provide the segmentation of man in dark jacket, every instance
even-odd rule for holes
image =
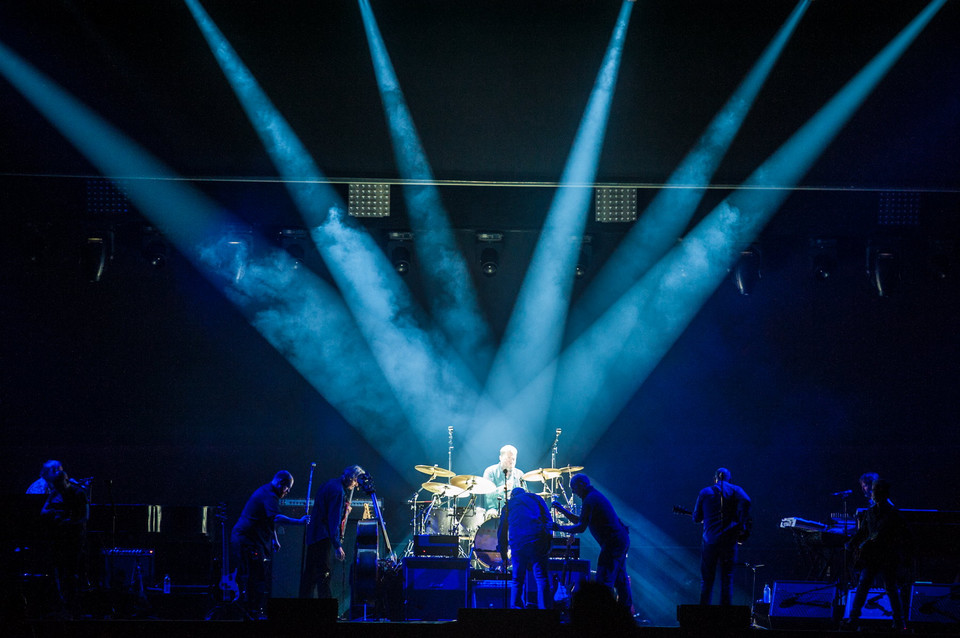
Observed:
[[[721,575],[720,605],[730,605],[732,600],[733,571],[736,561],[737,546],[749,535],[751,521],[750,514],[751,500],[742,488],[730,482],[730,471],[722,467],[715,472],[713,485],[704,488],[699,492],[693,512],[694,521],[703,525],[701,564],[701,582],[700,605],[710,605],[718,562]]]
[[[591,484],[589,477],[584,474],[577,474],[572,477],[570,486],[575,495],[580,497],[582,504],[581,513],[577,516],[555,501],[552,506],[561,512],[575,524],[567,526],[554,524],[553,530],[569,533],[581,533],[588,528],[600,547],[595,579],[615,591],[619,605],[632,612],[632,594],[626,568],[626,560],[630,545],[629,529],[618,517],[610,501]]]
[[[515,608],[523,608],[523,594],[527,571],[532,569],[537,586],[537,606],[541,609],[547,609],[550,598],[549,565],[549,552],[552,538],[550,532],[551,521],[548,507],[542,497],[535,493],[526,492],[523,487],[515,487],[501,515],[498,531],[498,545],[506,563],[506,549],[509,544],[512,565],[511,596],[511,606]]]
[[[311,520],[309,516],[293,519],[281,514],[279,502],[292,488],[294,481],[292,474],[287,471],[279,471],[271,481],[257,489],[248,500],[231,533],[231,550],[238,573],[237,579],[241,590],[241,597],[248,607],[248,611],[256,617],[265,617],[265,605],[269,595],[272,573],[270,568],[273,552],[281,547],[276,535],[276,524],[306,525]]]
[[[872,485],[871,497],[872,505],[858,517],[859,528],[847,543],[848,548],[855,550],[858,555],[857,564],[862,567],[848,622],[842,628],[849,629],[856,627],[871,586],[878,575],[882,578],[893,616],[893,628],[898,631],[906,630],[902,599],[898,584],[898,574],[910,544],[909,531],[898,510],[890,500],[890,483],[883,479],[876,479]]]
[[[301,579],[299,597],[304,598],[332,598],[331,582],[332,558],[342,561],[346,558],[342,542],[353,493],[358,484],[358,477],[365,472],[359,465],[352,465],[345,468],[341,476],[329,480],[321,486],[317,494],[312,511],[311,521],[306,530],[306,539],[307,551],[304,570]]]

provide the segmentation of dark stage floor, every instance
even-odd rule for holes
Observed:
[[[618,629],[599,622],[591,631],[581,631],[571,625],[530,610],[480,610],[479,614],[453,621],[411,622],[341,622],[313,624],[302,618],[286,618],[281,621],[191,620],[117,620],[37,621],[16,627],[16,631],[6,635],[40,638],[187,638],[254,638],[318,636],[378,638],[382,637],[463,638],[505,635],[536,638],[629,635],[645,638],[671,638],[709,636],[736,637],[761,635],[770,638],[808,638],[812,636],[848,636],[852,633],[822,629],[765,630],[758,628],[724,628],[708,625],[697,627],[641,627]],[[913,629],[914,634],[928,636],[956,636],[959,627],[955,624]],[[891,631],[878,628],[856,632],[858,636],[889,636]]]

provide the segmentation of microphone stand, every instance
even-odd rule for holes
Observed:
[[[551,469],[556,469],[556,460],[558,453],[558,443],[561,432],[561,428],[556,428],[556,435],[551,450]],[[552,495],[555,493],[557,484],[557,477],[550,479],[550,487],[549,491]],[[555,523],[558,518],[551,507],[551,516]],[[562,491],[562,480],[560,484]]]
[[[850,578],[848,572],[848,556],[849,552],[846,540],[849,538],[847,533],[848,529],[847,525],[848,521],[848,498],[851,493],[845,493],[841,495],[843,507],[842,508],[843,526],[845,539],[842,556],[842,571],[838,582],[842,581],[843,596],[846,596],[850,588]]]
[[[453,435],[453,425],[448,426],[448,465],[447,470],[452,472],[452,455],[454,450]],[[455,504],[453,497],[448,494],[446,498],[446,508],[448,511],[442,513],[441,520],[445,520],[446,515],[450,513],[451,508],[453,507],[452,503]],[[452,513],[452,515],[455,519],[455,508]],[[442,527],[443,523],[441,523],[441,534],[442,532]]]

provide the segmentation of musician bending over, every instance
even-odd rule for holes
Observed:
[[[592,485],[586,474],[576,474],[571,479],[570,486],[573,493],[581,498],[582,504],[581,513],[578,517],[554,500],[553,507],[561,512],[575,524],[566,526],[553,523],[552,530],[570,533],[581,533],[588,528],[600,547],[596,575],[597,582],[604,584],[616,592],[618,604],[632,613],[632,597],[630,584],[626,569],[626,560],[630,545],[629,529],[618,517],[610,501]]]
[[[254,617],[266,618],[265,609],[272,578],[271,565],[274,551],[281,549],[276,534],[276,524],[306,525],[311,518],[306,515],[296,520],[281,514],[279,500],[287,495],[294,483],[293,475],[287,471],[279,471],[271,481],[257,489],[248,500],[231,532],[231,552],[233,556],[233,563],[237,568],[237,579],[241,592],[241,599]]]

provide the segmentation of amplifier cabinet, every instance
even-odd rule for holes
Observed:
[[[960,583],[946,584],[924,583],[917,583],[912,586],[908,619],[909,623],[935,628],[935,624],[949,623],[955,627],[960,626]]]
[[[769,613],[771,629],[813,629],[832,628],[835,623],[835,602],[837,594],[836,584],[814,581],[775,581],[773,589]]]
[[[408,557],[403,560],[405,612],[406,620],[456,620],[459,609],[467,606],[469,559],[450,558]]]
[[[870,588],[860,615],[860,622],[866,626],[890,626],[893,619],[892,608],[888,596],[883,588]],[[853,605],[856,589],[852,587],[846,596],[846,602],[844,610],[844,619],[849,619]]]
[[[155,581],[154,561],[155,553],[153,549],[130,548],[111,548],[103,551],[105,572],[104,579],[104,585],[113,589],[121,589],[130,588],[137,589],[153,586]]]

